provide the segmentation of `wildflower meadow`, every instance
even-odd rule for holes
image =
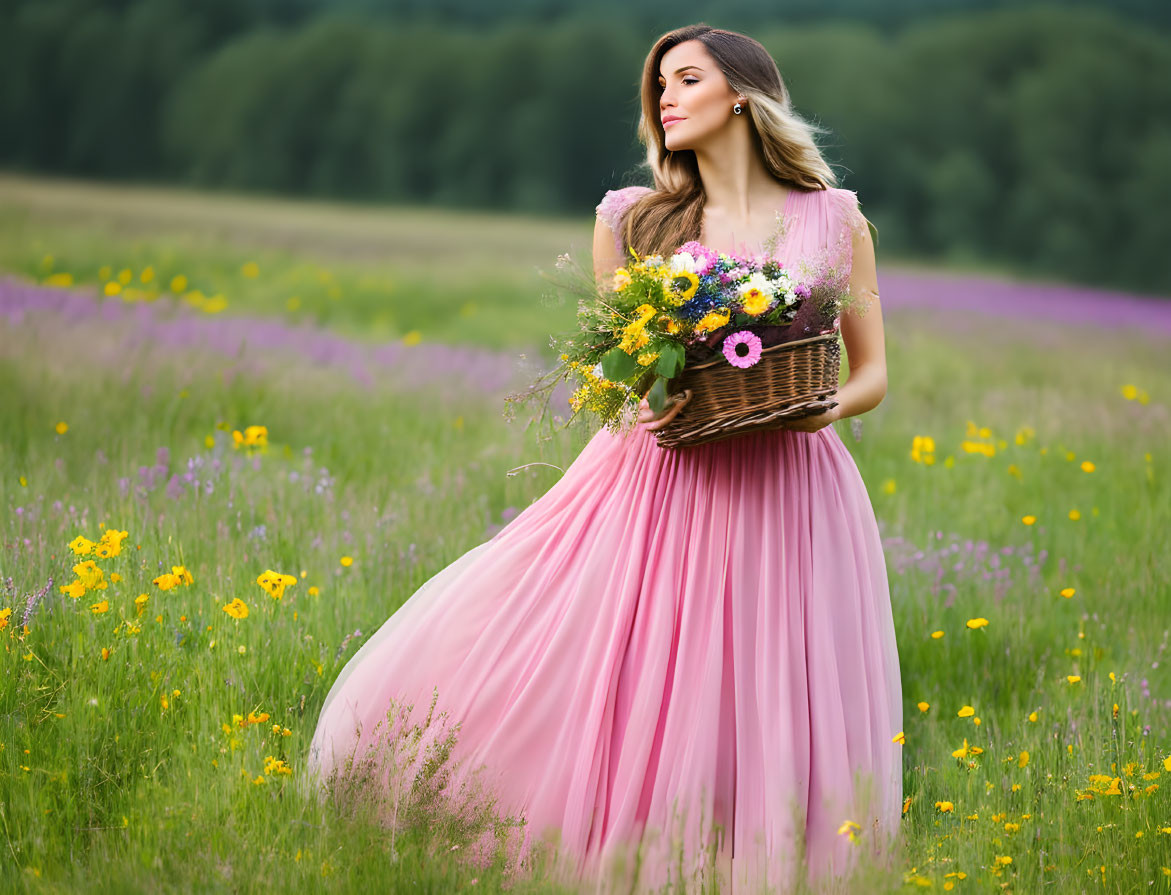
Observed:
[[[0,197],[0,883],[3,891],[569,891],[536,873],[513,877],[504,862],[459,859],[483,829],[445,821],[435,762],[424,762],[391,830],[359,799],[320,799],[297,783],[317,715],[332,681],[355,650],[431,575],[494,533],[551,486],[594,432],[586,423],[543,433],[505,416],[505,397],[553,362],[547,337],[572,325],[574,309],[546,293],[539,270],[569,248],[587,253],[592,221],[543,221],[362,209],[366,231],[338,229],[344,211],[146,190],[128,203],[32,181]],[[873,412],[835,424],[866,482],[884,539],[902,668],[904,792],[899,868],[855,881],[852,891],[1171,892],[1171,446],[1168,304],[1069,289],[1064,317],[1060,283],[1031,305],[1036,283],[993,309],[963,306],[1009,287],[960,272],[913,271],[882,255],[878,252],[889,369],[889,394]],[[865,852],[869,830],[844,817],[840,832]]]

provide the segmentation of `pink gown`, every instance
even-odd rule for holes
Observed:
[[[557,872],[591,890],[604,891],[625,872],[639,891],[718,876],[722,892],[788,891],[800,873],[809,881],[844,875],[860,851],[890,856],[902,813],[901,679],[885,562],[874,512],[859,471],[832,424],[813,433],[779,429],[677,450],[663,449],[641,424],[627,437],[600,428],[554,486],[489,540],[474,547],[425,582],[351,658],[327,695],[310,747],[309,772],[325,775],[374,743],[393,699],[412,704],[416,723],[435,704],[460,726],[452,758],[461,762],[457,781],[476,768],[504,809],[525,820],[515,859],[520,867],[538,838],[559,844]],[[823,251],[862,219],[852,190],[792,192],[784,213],[789,230],[775,250],[786,265]],[[608,192],[597,210],[615,228],[643,186]],[[858,824],[857,843],[838,831],[846,820]]]

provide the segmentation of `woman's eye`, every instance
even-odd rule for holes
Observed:
[[[691,80],[685,79],[681,82],[685,84],[693,83],[697,83],[698,79],[691,78],[693,79],[689,79]]]

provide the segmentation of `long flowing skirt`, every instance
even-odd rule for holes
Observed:
[[[865,843],[880,853],[897,835],[901,809],[901,681],[885,563],[873,509],[854,460],[831,425],[816,432],[776,430],[678,450],[663,449],[641,424],[630,436],[599,430],[556,484],[491,539],[472,548],[423,584],[350,659],[327,696],[312,743],[310,768],[326,774],[374,743],[392,700],[409,702],[424,714],[433,700],[460,726],[454,754],[525,820],[526,850],[536,837],[556,841],[577,879],[601,882],[614,867],[636,868],[640,890],[697,878],[714,854],[724,892],[786,891],[796,879],[838,878]]]

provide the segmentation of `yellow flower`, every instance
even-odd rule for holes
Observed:
[[[1024,515],[1021,520],[1025,525],[1031,525],[1035,523],[1037,517],[1033,515]]]
[[[1022,768],[1026,767],[1029,761],[1029,752],[1026,750],[1022,750],[1019,756],[1018,762],[1018,766]]]
[[[100,554],[104,556],[116,556],[120,554],[122,542],[128,537],[128,531],[120,531],[114,528],[108,528],[103,533],[98,545],[105,548],[105,553]]]
[[[939,811],[945,813],[954,811],[954,804],[950,801],[936,801],[935,806]]]
[[[892,738],[892,742],[902,745],[905,745],[905,735],[904,731],[900,731]]]
[[[69,545],[70,549],[77,555],[87,555],[91,552],[95,546],[94,542],[79,534]]]
[[[64,593],[72,598],[76,599],[84,595],[86,591],[85,584],[80,580],[76,580],[68,585],[63,585],[59,587],[60,592]]]
[[[966,622],[966,626],[971,629],[977,629],[985,626],[989,623],[986,618],[979,617],[970,619]]]
[[[97,603],[91,605],[90,607],[92,614],[101,614],[107,612],[109,608],[109,604],[107,600],[102,600]]]
[[[727,324],[730,318],[729,310],[725,309],[720,311],[711,311],[698,321],[695,328],[697,333],[714,331]]]
[[[134,601],[138,615],[141,615],[145,611],[146,605],[149,599],[149,594],[145,593],[142,593],[136,597]]]
[[[257,263],[253,261],[249,261],[241,267],[241,272],[245,277],[252,278],[256,278],[259,274],[259,268]]]
[[[340,558],[340,564],[344,567],[348,567],[352,566],[354,559],[350,556],[347,555]]]
[[[181,584],[181,578],[173,573],[165,573],[152,580],[152,583],[159,587],[160,589],[165,591],[177,587]]]
[[[624,267],[620,267],[614,273],[611,287],[613,291],[620,292],[626,289],[632,281],[629,271]]]
[[[63,421],[59,421],[55,427],[55,431],[59,434],[64,435],[68,430],[68,424]]]
[[[181,274],[173,277],[170,282],[170,291],[177,294],[185,291],[187,287],[188,283],[187,277]]]
[[[277,600],[282,599],[285,588],[297,584],[297,577],[280,573],[271,570],[267,570],[256,579],[258,584]]]
[[[771,296],[756,287],[751,287],[742,294],[742,307],[745,313],[751,316],[758,316],[768,310],[771,303]]]
[[[1086,460],[1081,463],[1081,469],[1088,473],[1093,472],[1095,468],[1095,464],[1090,461]]]
[[[896,492],[896,480],[892,478],[887,478],[882,482],[881,487],[883,493],[892,494]]]
[[[1080,519],[1081,517],[1080,511],[1076,509],[1071,509],[1068,515],[1070,520],[1076,521]]]
[[[2,630],[8,626],[12,611],[10,606],[0,610],[0,630]]]
[[[315,597],[319,595],[319,589],[316,585],[308,587],[308,595]]]
[[[939,639],[946,635],[943,630],[936,630],[931,633],[931,637],[934,639]]]
[[[111,655],[111,651],[107,648],[103,647],[101,651],[101,657],[103,661],[107,661],[110,655]]]
[[[104,578],[104,573],[93,560],[88,560],[73,566],[73,570],[77,577],[84,585],[87,590],[106,589],[108,585]]]
[[[935,447],[933,439],[929,436],[916,435],[913,439],[910,456],[913,461],[930,465],[934,464],[934,453]]]
[[[698,288],[699,282],[698,276],[692,272],[683,270],[670,276],[668,281],[672,292],[672,304],[680,305],[694,296]]]
[[[247,617],[249,611],[247,605],[239,598],[235,598],[229,603],[220,608],[235,619],[242,619]]]
[[[927,712],[929,708],[929,702],[921,701],[917,703],[918,709],[922,712]]]
[[[1072,684],[1082,681],[1080,675],[1067,675],[1067,681]]]
[[[1068,587],[1061,590],[1060,593],[1061,596],[1068,599],[1073,596],[1076,592],[1075,588]]]
[[[969,705],[964,705],[957,713],[959,717],[969,717],[975,714],[974,708]]]

